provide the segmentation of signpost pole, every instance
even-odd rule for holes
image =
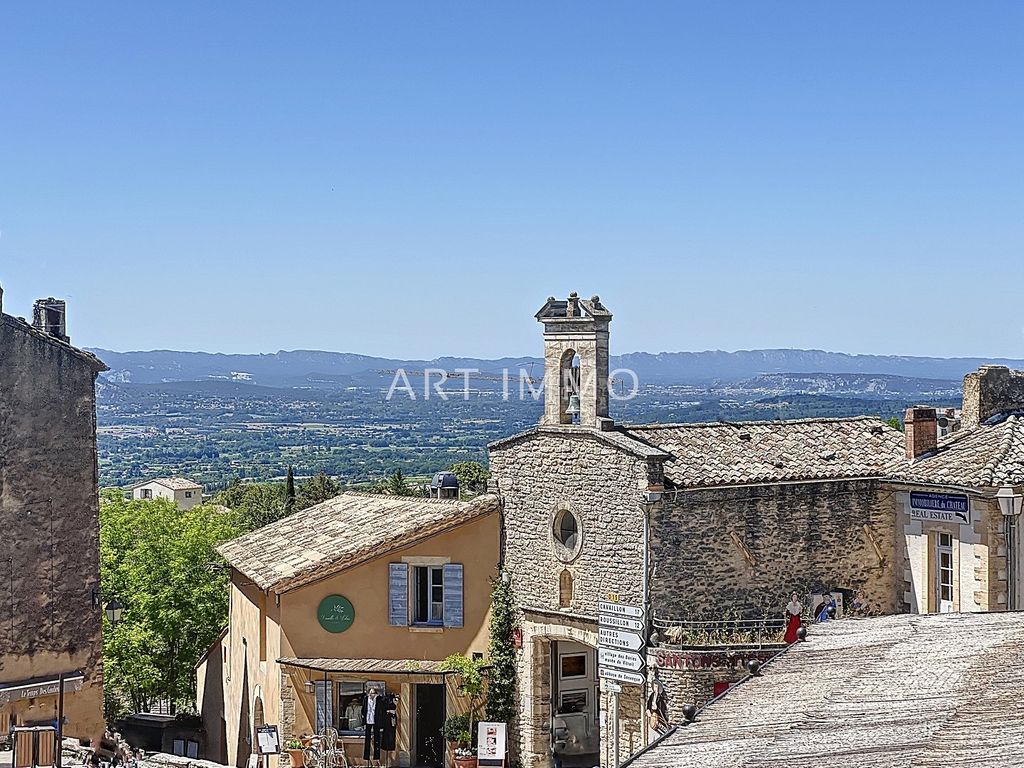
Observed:
[[[612,737],[611,741],[612,755],[608,766],[617,766],[619,763],[619,692],[617,689],[613,694],[613,698]]]
[[[63,672],[58,675],[58,709],[56,729],[56,743],[55,768],[62,768],[62,750],[63,730],[64,708],[64,674]]]

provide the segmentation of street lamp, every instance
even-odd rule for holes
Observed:
[[[106,617],[112,626],[116,626],[119,622],[123,613],[123,606],[119,600],[114,596],[106,605],[104,609]]]
[[[1011,517],[1019,515],[1024,507],[1024,494],[1018,492],[1018,488],[1011,486],[1003,486],[998,491],[996,495],[1002,514],[1006,517]]]
[[[997,491],[996,496],[1005,524],[1007,572],[1007,609],[1012,610],[1017,610],[1017,585],[1018,571],[1016,559],[1019,555],[1016,550],[1017,540],[1017,521],[1024,505],[1024,493],[1019,492],[1019,487],[1009,486],[1003,486]]]

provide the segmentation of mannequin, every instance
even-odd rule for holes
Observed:
[[[384,710],[384,699],[374,685],[368,691],[362,707],[362,717],[364,725],[364,747],[363,760],[372,765],[379,765],[383,730],[386,714]],[[371,757],[371,742],[373,763],[370,763]]]
[[[394,751],[397,747],[397,715],[398,699],[397,695],[393,693],[383,695],[383,710],[384,714],[381,747],[382,750],[389,753]]]

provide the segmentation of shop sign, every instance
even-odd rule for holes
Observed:
[[[478,765],[483,766],[503,766],[506,750],[506,724],[493,722],[478,722]]]
[[[341,633],[350,628],[354,620],[355,611],[351,602],[342,595],[331,595],[324,598],[318,606],[317,617],[320,624],[326,631],[333,633]]]
[[[6,705],[14,701],[49,696],[56,696],[60,694],[61,683],[59,679],[37,680],[39,679],[17,683],[0,684],[0,705]],[[84,676],[79,672],[65,677],[63,681],[63,688],[65,693],[78,691],[83,688]]]
[[[256,727],[257,745],[257,753],[261,755],[274,755],[280,753],[280,741],[277,725],[261,725]]]
[[[966,524],[971,524],[970,506],[969,497],[965,494],[952,494],[928,492],[910,492],[910,518],[914,520]]]

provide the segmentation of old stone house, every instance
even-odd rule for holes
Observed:
[[[514,730],[518,758],[527,766],[547,765],[552,747],[552,718],[560,712],[584,710],[592,729],[586,736],[602,766],[614,764],[646,743],[642,686],[622,685],[617,724],[608,721],[608,685],[597,676],[598,601],[610,599],[645,607],[649,622],[668,627],[679,621],[713,616],[781,614],[791,591],[803,594],[839,590],[861,594],[867,613],[892,613],[899,609],[896,525],[889,496],[881,483],[885,468],[901,454],[904,440],[898,432],[873,418],[699,425],[615,425],[608,416],[609,312],[596,296],[588,301],[571,294],[568,300],[549,299],[536,316],[544,326],[545,410],[540,426],[490,445],[491,482],[503,505],[503,569],[510,575],[522,616],[519,676],[522,715]],[[694,698],[686,671],[663,671],[674,711]],[[618,727],[619,756],[611,753],[610,728]]]
[[[417,498],[345,493],[220,546],[219,551],[231,566],[229,626],[197,668],[198,697],[207,737],[202,752],[210,759],[245,767],[253,750],[254,728],[265,723],[278,725],[283,742],[337,728],[350,759],[361,765],[365,732],[359,709],[370,687],[397,697],[396,747],[386,760],[397,765],[442,765],[446,756],[440,733],[446,716],[465,711],[467,703],[459,691],[457,678],[445,672],[442,662],[450,655],[481,656],[487,651],[490,593],[497,570],[500,531],[498,501],[490,494],[465,501],[454,498]]]
[[[103,731],[98,509],[95,407],[95,379],[106,366],[92,355],[72,346],[66,332],[65,302],[50,298],[35,303],[33,323],[3,313],[0,289],[0,530],[0,608],[0,733],[6,734],[11,725],[51,724],[57,720],[59,693],[63,677],[65,734],[82,739],[96,739]]]

